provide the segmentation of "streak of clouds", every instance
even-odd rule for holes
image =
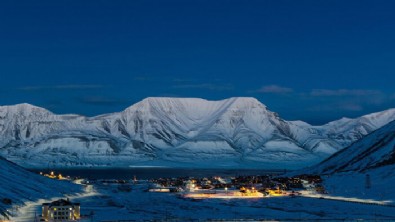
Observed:
[[[378,95],[382,94],[382,92],[378,90],[372,90],[352,89],[338,89],[334,90],[328,89],[314,89],[311,91],[311,95],[314,96],[367,96]]]
[[[251,92],[264,93],[283,94],[288,93],[292,93],[294,90],[291,88],[281,86],[277,85],[265,85],[267,86],[262,86],[262,87],[256,90],[255,90]]]
[[[32,91],[51,90],[77,90],[96,89],[105,88],[105,86],[101,85],[86,85],[72,84],[70,85],[64,85],[46,86],[27,86],[18,88],[18,90],[27,91]]]

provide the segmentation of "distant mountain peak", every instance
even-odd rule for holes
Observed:
[[[7,111],[7,112],[15,114],[20,113],[25,115],[32,114],[44,113],[47,114],[54,114],[48,110],[44,108],[32,105],[28,103],[22,103],[20,104],[4,106],[0,106],[0,113],[3,112]]]
[[[9,105],[0,106],[0,108],[16,109],[34,109],[32,108],[45,109],[41,107],[40,107],[27,103],[19,103],[21,104]]]
[[[182,102],[191,102],[197,104],[195,105],[199,105],[199,103],[211,103],[232,102],[243,103],[247,104],[250,103],[254,103],[263,104],[255,98],[253,97],[233,97],[221,100],[208,100],[200,98],[187,98],[180,97],[182,98],[174,97],[147,97],[141,101],[136,104],[143,103],[161,103]]]

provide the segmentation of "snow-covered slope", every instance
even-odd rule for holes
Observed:
[[[317,165],[304,169],[292,172],[290,175],[303,174],[307,173],[314,174],[324,174],[324,186],[331,196],[349,197],[356,198],[363,201],[373,200],[377,201],[381,201],[385,204],[389,203],[392,204],[395,200],[395,193],[392,192],[395,179],[395,121],[394,121],[373,132],[346,148],[336,153]],[[371,116],[380,116],[376,114]]]
[[[83,191],[81,186],[69,182],[53,180],[30,172],[13,163],[10,162],[0,157],[0,213],[5,215],[1,216],[9,215],[6,210],[7,208],[12,214],[11,204],[15,204],[22,205],[26,201],[31,201],[44,198],[61,197],[65,194],[69,194]],[[12,200],[9,204],[5,199]]]
[[[248,167],[257,166],[271,168],[293,168],[306,166],[318,162],[374,130],[395,119],[395,110],[389,110],[355,119],[343,119],[329,123],[323,126],[313,126],[300,121],[285,121],[269,110],[255,98],[234,98],[218,101],[210,101],[192,98],[147,98],[121,112],[93,117],[86,117],[75,115],[56,115],[44,109],[26,104],[0,107],[0,154],[10,160],[29,167],[66,166],[91,166],[167,165],[214,167]]]
[[[311,168],[312,173],[329,174],[343,172],[365,172],[374,169],[386,166],[394,166],[395,162],[395,121],[394,121],[368,135],[364,138],[354,143],[350,146],[336,153],[318,165]]]
[[[362,138],[366,135],[394,120],[395,120],[395,109],[389,109],[384,111],[370,114],[354,119],[344,118],[329,123],[322,126],[312,126],[300,121],[291,122],[291,127],[293,127],[294,131],[300,132],[301,130],[306,131],[303,133],[298,133],[296,137],[298,141],[312,148],[315,152],[323,152],[328,154],[332,154],[358,140]]]

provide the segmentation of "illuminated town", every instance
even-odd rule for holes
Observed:
[[[115,217],[105,213],[105,209],[111,209],[115,206],[121,218],[131,218],[129,214],[122,215],[124,210],[130,208],[122,206],[128,206],[143,210],[145,205],[153,201],[160,201],[149,207],[163,213],[159,218],[167,218],[175,212],[168,210],[174,208],[182,207],[184,201],[188,201],[188,205],[195,206],[199,209],[207,204],[212,207],[223,205],[224,211],[228,204],[239,206],[245,205],[252,209],[262,204],[270,209],[272,204],[284,204],[290,207],[295,203],[304,203],[299,207],[306,207],[304,201],[309,200],[307,203],[323,207],[326,203],[328,209],[337,205],[352,206],[376,206],[384,210],[395,206],[392,201],[357,197],[347,197],[332,193],[325,188],[325,181],[329,178],[325,176],[303,174],[296,176],[285,176],[281,173],[262,175],[192,177],[179,177],[148,179],[139,179],[135,176],[128,180],[118,179],[96,179],[76,178],[68,176],[61,176],[57,171],[49,171],[49,173],[39,173],[55,180],[61,180],[79,184],[85,187],[86,191],[82,196],[71,197],[71,200],[61,199],[48,203],[43,203],[41,208],[36,209],[37,218],[46,221],[58,221],[53,218],[69,218],[69,221],[78,221],[91,221],[101,217],[108,218],[101,221],[117,221]],[[362,185],[367,189],[371,189],[370,177],[365,177]],[[100,207],[104,212],[91,211],[98,205],[102,205],[103,197],[108,203]],[[336,192],[334,185],[327,185],[332,192]],[[172,208],[165,203],[171,200]],[[205,218],[209,220],[213,216],[208,214]],[[65,213],[55,211],[64,208]],[[333,218],[338,218],[333,211]],[[142,213],[135,216],[142,217]],[[227,218],[223,214],[220,218]],[[232,219],[238,215],[231,215]],[[278,216],[271,216],[281,220]],[[228,210],[235,211],[234,207]],[[182,209],[176,212],[183,213]],[[112,198],[107,200],[109,194]],[[264,218],[262,214],[259,218]]]
[[[305,222],[316,221],[374,222],[395,221],[395,0],[113,0],[0,0],[0,222],[159,222],[268,221]]]

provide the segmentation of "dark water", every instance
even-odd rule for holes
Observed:
[[[55,174],[59,174],[60,173],[64,176],[78,177],[92,179],[120,179],[124,180],[133,179],[135,175],[137,179],[153,179],[160,178],[183,177],[199,177],[222,176],[235,176],[258,175],[267,175],[280,174],[285,172],[283,171],[269,170],[251,169],[197,169],[175,168],[151,167],[146,167],[142,168],[120,168],[98,169],[60,169],[54,170]],[[31,170],[34,172],[40,172],[49,173],[48,170]]]

